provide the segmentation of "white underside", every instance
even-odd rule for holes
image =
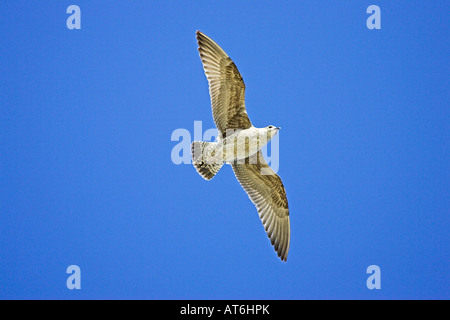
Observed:
[[[207,162],[233,162],[237,160],[242,160],[255,154],[270,141],[271,137],[268,133],[267,129],[251,127],[251,128],[242,130],[242,129],[231,132],[227,132],[226,138],[217,142],[209,144],[206,151],[205,149],[203,155],[205,157]]]

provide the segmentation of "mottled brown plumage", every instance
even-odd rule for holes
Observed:
[[[279,176],[267,164],[260,150],[258,153],[251,157],[257,157],[257,161],[247,158],[244,164],[233,164],[232,168],[238,180],[256,207],[260,218],[263,224],[268,236],[278,255],[282,260],[286,261],[289,248],[290,236],[289,208],[284,186]]]
[[[245,107],[245,85],[241,75],[233,61],[227,55],[215,42],[201,32],[197,31],[198,48],[208,82],[214,122],[220,134],[225,138],[227,129],[246,129],[252,126],[247,114]]]

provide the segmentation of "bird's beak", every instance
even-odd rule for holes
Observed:
[[[278,130],[279,130],[282,128],[280,127],[275,128]]]

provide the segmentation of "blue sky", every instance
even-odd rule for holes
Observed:
[[[0,299],[446,299],[450,298],[450,165],[449,1],[342,1],[0,1]],[[170,152],[178,142],[171,141],[171,132],[180,127],[193,133],[194,121],[203,121],[203,131],[213,127],[207,84],[199,58],[194,31],[200,30],[216,41],[233,59],[246,82],[246,106],[254,126],[280,125],[280,175],[285,185],[290,207],[291,243],[287,263],[282,263],[274,253],[253,205],[235,178],[229,165],[224,167],[211,182],[204,181],[190,164],[173,165]],[[81,8],[81,30],[69,30],[66,26],[67,6],[74,4]],[[366,8],[373,3],[381,8],[381,30],[368,30]],[[67,266],[78,265],[81,270],[81,290],[66,289]],[[381,270],[381,290],[368,290],[366,268],[377,264]]]

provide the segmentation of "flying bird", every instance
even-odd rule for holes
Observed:
[[[268,166],[262,154],[261,149],[281,129],[272,125],[262,128],[254,127],[250,121],[245,107],[245,85],[242,77],[233,61],[227,55],[224,50],[211,39],[197,30],[198,49],[209,86],[213,118],[218,131],[218,136],[214,142],[196,141],[192,142],[191,147],[193,165],[201,176],[207,180],[212,179],[225,163],[231,165],[237,179],[255,206],[270,241],[281,260],[286,261],[289,249],[290,239],[290,227],[288,203],[284,186],[279,176]]]

